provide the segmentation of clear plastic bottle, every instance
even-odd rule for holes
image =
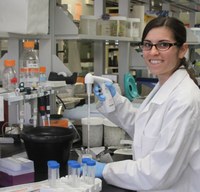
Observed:
[[[41,66],[39,69],[40,74],[39,75],[39,80],[40,86],[44,86],[44,84],[45,84],[47,80],[46,71],[46,67],[45,66]]]
[[[23,53],[21,57],[20,70],[20,82],[24,82],[25,83],[25,87],[30,87],[37,88],[39,83],[39,59],[37,53],[37,52],[34,48],[34,41],[25,41],[23,45],[24,48]]]
[[[9,91],[14,91],[17,85],[17,77],[15,69],[15,60],[5,60],[4,63],[3,77],[2,80],[3,88],[7,89]]]

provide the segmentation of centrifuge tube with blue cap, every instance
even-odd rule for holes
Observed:
[[[47,162],[48,166],[48,176],[49,186],[53,188],[56,188],[58,186],[58,182],[60,177],[59,171],[60,167],[60,165],[57,161],[51,160]]]
[[[88,169],[87,162],[91,160],[91,158],[82,158],[82,179],[85,183],[87,179],[87,175]]]
[[[75,160],[68,160],[67,163],[68,177],[67,175],[68,181],[68,183],[71,184],[72,182],[72,165],[73,163],[77,163],[77,161]]]
[[[87,161],[87,183],[93,185],[95,182],[95,173],[96,161],[94,160],[91,160]]]
[[[72,163],[71,166],[72,175],[71,176],[72,181],[71,185],[72,187],[76,187],[76,188],[80,186],[80,181],[81,183],[80,179],[81,171],[81,165],[78,161],[77,163]]]

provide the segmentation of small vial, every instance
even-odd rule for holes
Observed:
[[[87,183],[92,185],[95,184],[95,173],[96,161],[92,160],[88,161],[87,162]]]
[[[82,178],[85,183],[87,179],[87,171],[88,167],[87,166],[87,162],[91,160],[91,158],[82,158]]]
[[[60,177],[59,172],[60,164],[56,161],[51,160],[53,161],[48,161],[48,176],[49,186],[53,188],[56,188],[58,185],[58,181]]]
[[[75,160],[68,160],[67,163],[68,179],[68,183],[71,184],[72,184],[72,165],[73,163],[77,163],[77,161]]]
[[[79,187],[80,185],[80,177],[81,169],[80,171],[81,167],[81,164],[77,162],[78,163],[72,163],[71,166],[72,175],[71,176],[72,181],[71,186],[74,187]]]

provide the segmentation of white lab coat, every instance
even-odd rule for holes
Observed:
[[[103,111],[100,105],[99,110],[108,118],[116,124],[125,129],[134,140],[133,149],[136,161],[132,160],[126,160],[107,164],[103,172],[104,179],[110,184],[123,188],[140,191],[159,192],[200,192],[200,90],[191,79],[185,69],[178,69],[160,88],[158,83],[141,105],[139,109],[134,109],[131,103],[125,98],[117,94],[113,97],[116,105],[116,111],[108,114]]]

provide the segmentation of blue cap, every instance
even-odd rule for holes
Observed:
[[[87,161],[87,165],[90,166],[95,166],[96,165],[96,161],[94,160],[89,160],[91,161]]]
[[[80,163],[76,162],[77,163],[72,163],[71,166],[73,168],[81,168],[81,167]]]
[[[82,158],[82,163],[88,163],[86,162],[91,160],[91,158],[90,158]]]
[[[55,169],[60,167],[60,164],[59,163],[55,161],[51,161],[49,164],[49,168]]]
[[[68,166],[74,163],[78,163],[77,162],[76,160],[68,160],[67,163]]]
[[[53,160],[49,160],[47,163],[48,167],[49,166],[53,163],[57,163],[57,161]]]

